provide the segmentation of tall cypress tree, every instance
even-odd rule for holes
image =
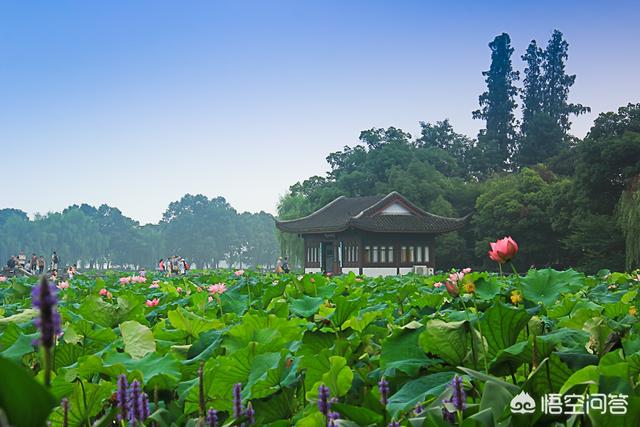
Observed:
[[[529,127],[534,116],[542,112],[543,104],[543,77],[541,73],[541,67],[543,60],[543,50],[537,46],[536,40],[532,40],[529,45],[525,53],[521,58],[527,63],[524,72],[522,99],[523,103],[523,113],[521,129],[522,134],[526,135]]]
[[[512,157],[516,150],[516,138],[514,110],[517,106],[515,100],[518,90],[514,85],[514,81],[518,80],[520,74],[512,69],[511,56],[514,50],[511,46],[509,34],[503,33],[488,44],[491,50],[491,65],[488,71],[483,72],[487,86],[487,91],[480,95],[479,99],[480,109],[473,112],[473,118],[486,120],[486,129],[481,130],[478,140],[479,146],[482,150],[485,161],[485,167],[486,171],[509,170],[513,167],[512,162]]]
[[[570,88],[574,84],[576,75],[567,75],[565,69],[565,62],[568,58],[568,43],[564,40],[561,32],[555,29],[551,38],[544,52],[544,59],[542,65],[544,73],[543,110],[546,113],[557,123],[566,135],[570,129],[571,123],[568,118],[570,114],[580,115],[590,111],[590,108],[578,104],[568,103],[568,96]]]
[[[544,59],[544,51],[538,47],[536,41],[532,40],[522,58],[526,63],[524,73],[522,97],[523,105],[523,114],[518,152],[516,163],[520,166],[528,166],[543,162],[561,151],[563,146],[564,134],[557,122],[544,110],[545,92],[545,76],[542,72],[542,66]]]

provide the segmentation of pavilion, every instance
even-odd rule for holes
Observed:
[[[351,272],[373,276],[397,275],[412,272],[420,274],[433,274],[436,259],[435,236],[463,228],[468,222],[470,215],[460,218],[449,218],[432,214],[421,209],[397,192],[392,192],[387,195],[370,196],[349,198],[341,196],[306,217],[284,221],[276,221],[277,228],[282,231],[296,234],[304,239],[304,250],[305,256],[304,267],[306,273],[319,272],[337,274]]]

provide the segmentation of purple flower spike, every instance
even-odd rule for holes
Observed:
[[[217,415],[217,411],[214,409],[209,409],[207,413],[207,417],[206,421],[208,426],[211,427],[217,427],[218,419]]]
[[[424,410],[423,406],[419,403],[417,403],[413,411],[416,416],[420,415]]]
[[[131,424],[136,425],[136,421],[141,420],[142,410],[142,396],[140,386],[140,384],[137,380],[132,382],[129,391],[129,420]]]
[[[233,387],[233,413],[235,418],[240,418],[243,414],[242,398],[241,397],[242,383],[236,383]]]
[[[142,393],[141,400],[141,414],[140,421],[144,421],[148,418],[150,414],[150,410],[148,397],[147,393]]]
[[[378,388],[381,396],[380,400],[381,404],[386,406],[388,402],[389,389],[389,385],[385,378],[383,376],[380,381],[378,383]]]
[[[318,406],[319,410],[323,415],[327,416],[330,410],[330,401],[329,403],[330,395],[330,389],[325,384],[321,384],[318,389]]]
[[[49,283],[47,279],[43,277],[39,285],[35,285],[32,290],[32,306],[39,309],[40,315],[33,321],[41,333],[40,342],[45,349],[51,349],[54,345],[55,339],[61,332],[61,321],[60,316],[56,308],[57,302],[55,284]]]
[[[337,412],[331,411],[327,414],[328,424],[327,422],[327,427],[337,427],[338,424],[335,422],[340,418],[340,414]]]
[[[252,406],[251,402],[247,403],[247,408],[245,414],[247,418],[247,421],[249,425],[253,425],[255,422],[255,411]]]
[[[400,423],[399,422],[394,420],[395,421],[393,421],[387,425],[389,426],[387,427],[400,427]]]
[[[117,417],[119,421],[126,421],[128,418],[128,407],[127,409],[128,401],[128,384],[127,380],[126,375],[123,374],[118,377],[117,388],[117,399],[118,413]]]
[[[460,411],[464,410],[466,407],[466,395],[462,383],[462,377],[455,376],[452,381],[452,386],[453,392],[452,396],[451,401],[456,409]]]
[[[63,410],[63,427],[68,427],[68,418],[69,406],[69,402],[67,398],[63,398],[61,402],[61,406]]]
[[[443,419],[447,422],[451,424],[455,424],[455,414],[451,412],[450,413],[444,405],[443,404],[442,411]],[[443,403],[451,403],[451,399],[447,400],[444,400]]]

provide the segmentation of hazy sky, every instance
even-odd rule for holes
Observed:
[[[110,204],[143,223],[158,221],[168,204],[186,193],[224,196],[238,210],[275,212],[275,205],[291,184],[327,170],[326,154],[356,143],[361,129],[395,126],[416,134],[419,122],[449,118],[457,131],[475,136],[482,123],[470,117],[485,86],[481,72],[489,67],[488,41],[501,32],[509,32],[515,49],[514,66],[522,71],[521,55],[532,38],[544,46],[554,28],[560,29],[570,43],[568,71],[578,75],[570,98],[593,108],[591,114],[574,119],[573,134],[584,136],[597,113],[640,101],[639,2],[624,1],[448,2],[404,1],[227,1],[156,1],[54,2],[1,1],[0,6],[0,83],[1,207],[16,207],[31,213],[57,211],[73,203]]]

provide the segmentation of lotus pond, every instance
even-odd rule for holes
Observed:
[[[42,314],[32,307],[32,292],[39,287],[36,279],[12,278],[0,281],[0,425],[27,426],[98,426],[151,425],[159,426],[240,425],[321,427],[328,426],[527,426],[531,425],[594,426],[637,426],[640,422],[640,328],[637,317],[639,275],[604,271],[592,277],[572,270],[543,269],[503,276],[485,272],[450,272],[444,275],[373,278],[355,276],[280,275],[238,271],[195,272],[187,276],[169,278],[149,272],[144,276],[113,273],[93,278],[81,275],[57,284],[57,309],[61,319],[49,356],[34,320]],[[624,401],[625,414],[599,409],[557,413],[542,404],[550,393],[567,403],[566,397],[604,396]],[[535,408],[518,412],[520,397],[531,399]]]

